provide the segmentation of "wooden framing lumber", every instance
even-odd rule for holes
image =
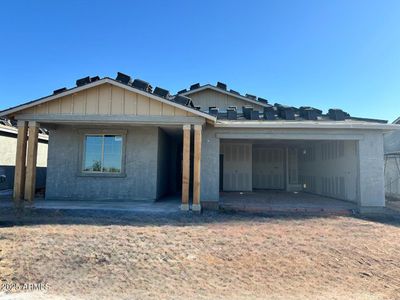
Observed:
[[[194,171],[193,176],[193,201],[192,210],[195,211],[200,211],[201,209],[200,199],[201,179],[201,159],[202,137],[202,126],[200,125],[195,125],[194,128],[194,163],[193,167]]]
[[[184,210],[189,210],[189,194],[190,172],[190,141],[191,125],[184,125],[183,128],[183,148],[182,171],[182,198],[181,209]]]
[[[17,142],[16,157],[15,166],[14,181],[13,198],[15,202],[19,202],[23,197],[25,185],[26,158],[27,138],[28,122],[24,121],[18,121],[18,129]]]
[[[36,183],[36,169],[37,157],[38,141],[39,123],[33,121],[29,121],[28,138],[28,146],[27,163],[26,172],[25,191],[24,198],[29,201],[33,201],[34,199]]]

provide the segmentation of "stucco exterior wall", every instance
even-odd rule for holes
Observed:
[[[129,127],[127,131],[125,145],[125,177],[81,176],[80,173],[79,152],[81,148],[81,133],[78,131],[79,127],[65,126],[59,126],[55,129],[50,131],[46,199],[74,199],[97,200],[107,199],[118,200],[154,200],[157,196],[157,169],[158,127]]]
[[[4,136],[0,135],[0,149],[1,153],[0,158],[0,165],[5,166],[13,166],[15,165],[16,153],[16,147],[17,141],[16,137]]]
[[[369,207],[381,207],[385,206],[384,177],[384,158],[383,133],[371,132],[367,134],[364,134],[364,138],[359,141],[359,170],[360,178],[359,182],[360,186],[360,197],[359,201],[360,206]]]
[[[15,166],[16,154],[17,136],[5,136],[0,134],[0,166]],[[47,167],[47,149],[48,148],[47,143],[41,142],[40,139],[38,144],[37,167]]]
[[[219,166],[220,144],[220,140],[215,136],[216,131],[212,126],[206,125],[203,130],[202,147],[201,174],[201,188],[200,197],[201,201],[205,201],[216,202],[219,200]]]
[[[157,198],[164,196],[168,192],[169,176],[168,171],[169,173],[169,166],[170,150],[168,146],[168,139],[166,134],[160,129],[158,129],[158,142],[157,165]]]

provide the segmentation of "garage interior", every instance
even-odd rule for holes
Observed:
[[[220,205],[225,206],[260,206],[302,209],[300,208],[354,208],[358,201],[358,142],[351,140],[227,140],[221,140],[220,147]]]

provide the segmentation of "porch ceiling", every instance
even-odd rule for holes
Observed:
[[[79,125],[118,125],[129,126],[142,125],[169,126],[189,124],[195,124],[202,125],[205,123],[205,119],[201,117],[179,116],[139,116],[117,115],[38,115],[34,116],[30,115],[19,115],[17,120],[26,121],[36,121],[41,124],[52,125],[50,124]]]

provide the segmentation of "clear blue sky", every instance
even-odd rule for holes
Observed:
[[[268,1],[52,1],[13,1],[1,1],[0,12],[0,109],[2,109],[50,94],[55,88],[74,86],[76,79],[87,75],[114,76],[118,70],[175,92],[197,82],[202,84],[223,81],[232,89],[264,97],[274,102],[296,106],[309,105],[326,110],[331,107],[339,107],[355,116],[393,120],[400,115],[400,1],[327,1],[323,0],[311,1],[284,0]]]

